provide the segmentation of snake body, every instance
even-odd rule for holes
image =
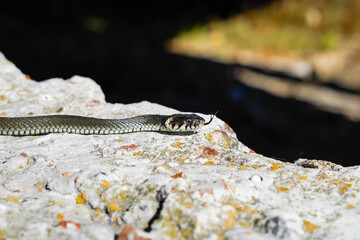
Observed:
[[[118,134],[150,131],[155,132],[174,133],[183,134],[194,133],[204,125],[210,123],[212,119],[206,124],[205,121],[202,117],[194,114],[176,114],[172,115],[142,115],[130,118],[122,119],[106,119],[68,115],[52,115],[29,117],[0,117],[0,135],[20,136],[37,135],[42,135],[52,133],[63,133],[103,135],[110,134]]]

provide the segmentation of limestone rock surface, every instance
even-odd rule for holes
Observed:
[[[119,135],[96,135],[52,134],[41,136],[18,137],[0,136],[0,239],[171,239],[356,239],[360,225],[359,184],[360,168],[356,166],[349,168],[305,168],[300,164],[282,162],[257,154],[237,140],[237,136],[226,123],[216,117],[211,124],[203,127],[198,134],[183,136],[145,132]],[[39,82],[33,81],[0,53],[0,116],[30,116],[50,114],[67,114],[107,118],[125,118],[143,114],[172,114],[178,111],[160,105],[144,102],[124,105],[107,103],[100,87],[92,79],[76,76],[67,80],[55,79]],[[208,120],[210,116],[196,113]]]

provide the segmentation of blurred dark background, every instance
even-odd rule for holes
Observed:
[[[218,116],[229,124],[236,132],[239,140],[258,153],[288,161],[304,158],[328,160],[348,166],[358,164],[357,156],[360,152],[358,145],[359,124],[340,115],[320,110],[309,104],[292,99],[282,99],[265,92],[248,87],[236,80],[234,76],[234,69],[245,66],[224,64],[199,58],[193,58],[172,54],[165,50],[165,42],[181,30],[216,18],[221,19],[268,4],[270,1],[259,0],[229,1],[201,1],[191,3],[166,1],[161,2],[115,1],[103,1],[98,3],[71,1],[10,2],[1,4],[0,13],[0,51],[33,79],[41,81],[53,77],[69,78],[74,75],[90,77],[100,84],[108,102],[130,103],[145,100],[157,103],[183,111],[200,112],[209,114],[219,110]]]

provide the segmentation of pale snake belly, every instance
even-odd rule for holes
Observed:
[[[205,122],[204,118],[194,114],[175,114],[173,115],[142,115],[130,118],[120,119],[106,119],[68,115],[52,115],[28,117],[0,117],[0,135],[20,136],[37,135],[41,135],[53,133],[62,133],[85,134],[98,135],[131,133],[136,132],[159,132],[173,134],[189,134],[197,132],[202,126],[210,123],[213,119],[213,115],[208,123]]]

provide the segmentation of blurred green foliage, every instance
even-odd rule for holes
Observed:
[[[187,41],[201,42],[211,40],[218,41],[218,46],[229,48],[255,49],[274,52],[279,51],[294,50],[306,53],[321,50],[332,50],[341,47],[341,44],[353,35],[360,33],[360,0],[319,0],[315,1],[309,0],[282,0],[280,1],[275,1],[269,5],[259,9],[255,9],[238,15],[226,20],[214,20],[205,25],[197,25],[191,29],[183,31],[179,34],[178,38]]]

